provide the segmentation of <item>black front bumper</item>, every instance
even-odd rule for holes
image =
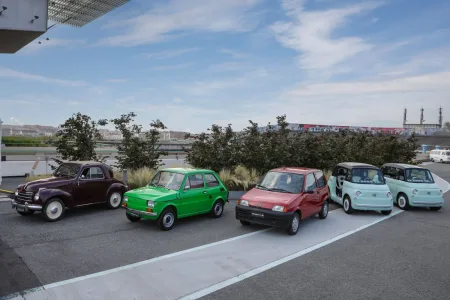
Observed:
[[[287,228],[290,226],[294,212],[275,212],[270,210],[262,209],[251,207],[236,205],[235,212],[236,219],[262,225],[264,225],[281,228]]]

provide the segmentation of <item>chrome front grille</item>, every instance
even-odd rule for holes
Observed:
[[[19,192],[17,198],[16,198],[17,200],[26,202],[30,202],[32,201],[33,193],[34,192]]]

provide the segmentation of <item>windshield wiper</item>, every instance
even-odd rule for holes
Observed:
[[[277,188],[272,188],[268,190],[273,191],[275,191],[287,193],[291,193],[292,192],[283,189]]]
[[[261,185],[257,184],[256,187],[259,188],[264,189],[262,190],[267,190],[269,189]]]

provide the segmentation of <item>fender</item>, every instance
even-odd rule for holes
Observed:
[[[124,193],[128,191],[127,187],[124,184],[117,182],[110,185],[105,196],[106,197],[108,196],[110,192],[114,190],[115,191],[119,191],[123,193]]]
[[[71,194],[65,191],[58,189],[43,189],[39,191],[40,200],[41,200],[43,206],[52,198],[56,197],[61,199],[64,203],[69,208],[74,206],[74,203],[73,198]]]
[[[218,195],[215,199],[214,197],[214,201],[212,201],[211,205],[210,210],[212,210],[214,203],[218,200],[222,200],[224,204],[223,206],[225,206],[228,201],[224,200],[223,197],[219,196]]]

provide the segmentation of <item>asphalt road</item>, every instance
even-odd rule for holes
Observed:
[[[450,191],[445,194],[446,206],[439,213],[423,209],[415,209],[396,216],[315,251],[203,297],[202,299],[228,300],[233,299],[296,299],[371,300],[375,299],[416,300],[437,300],[450,299],[450,206]],[[445,180],[450,181],[450,165],[433,164],[426,167]]]

